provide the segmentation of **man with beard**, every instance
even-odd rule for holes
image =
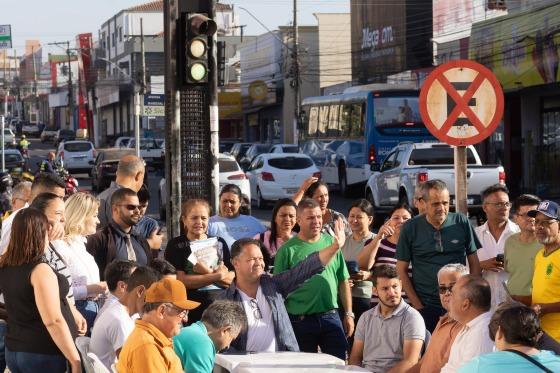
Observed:
[[[414,366],[418,361],[426,333],[425,324],[419,312],[402,300],[401,295],[402,285],[396,270],[393,266],[385,264],[374,268],[372,276],[373,292],[379,297],[379,303],[372,309],[363,313],[358,322],[351,354],[349,360],[349,365],[361,366],[373,372],[386,372],[390,373],[403,372]]]
[[[402,286],[412,306],[419,311],[424,319],[427,329],[432,332],[440,317],[447,312],[441,306],[438,290],[437,273],[444,265],[454,263],[464,264],[468,261],[471,274],[480,276],[481,272],[480,266],[476,251],[481,246],[467,217],[461,214],[449,212],[450,202],[450,195],[445,183],[440,180],[430,180],[425,182],[423,198],[426,210],[425,214],[411,219],[403,225],[397,246],[396,256],[397,262],[397,270],[402,281]],[[412,280],[408,276],[408,267],[412,262]]]
[[[149,244],[145,238],[137,234],[132,228],[140,220],[140,205],[136,192],[127,188],[120,188],[114,192],[111,198],[112,220],[107,226],[88,237],[86,245],[87,250],[95,259],[101,274],[103,274],[107,265],[116,259],[129,260],[134,261],[140,266],[145,266],[151,261],[152,257]]]
[[[560,206],[556,203],[552,201],[544,201],[539,204],[537,209],[528,212],[528,216],[535,218],[536,235],[537,239],[544,247],[536,254],[532,286],[532,306],[534,310],[540,318],[542,329],[559,343],[560,341],[560,249],[560,215]]]

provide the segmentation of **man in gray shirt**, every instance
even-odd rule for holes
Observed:
[[[420,313],[401,299],[402,285],[395,268],[389,265],[382,265],[374,269],[372,278],[373,286],[373,292],[380,298],[377,306],[363,314],[358,321],[354,338],[354,342],[349,360],[349,365],[361,366],[375,373],[392,373],[405,371],[413,366],[418,362],[426,334],[425,324]]]

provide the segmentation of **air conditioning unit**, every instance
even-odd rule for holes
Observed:
[[[506,0],[487,0],[487,2],[486,6],[487,10],[507,10]]]

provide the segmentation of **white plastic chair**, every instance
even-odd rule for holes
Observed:
[[[90,352],[88,352],[87,356],[90,361],[91,365],[92,363],[94,373],[111,373],[107,368],[99,359],[94,353]]]
[[[85,369],[85,373],[110,373],[108,369],[103,365],[97,356],[93,353],[89,351],[90,337],[81,336],[76,338],[75,343],[77,348],[80,353],[82,359],[82,363]]]

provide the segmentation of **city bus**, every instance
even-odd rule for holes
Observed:
[[[329,184],[338,184],[341,192],[346,195],[349,186],[365,183],[371,174],[370,164],[382,161],[385,155],[400,142],[409,141],[415,142],[436,141],[422,122],[419,107],[419,90],[409,85],[383,84],[372,84],[348,88],[341,94],[307,98],[302,101],[303,124],[299,134],[300,147],[302,152],[311,156],[321,172],[321,180]]]

